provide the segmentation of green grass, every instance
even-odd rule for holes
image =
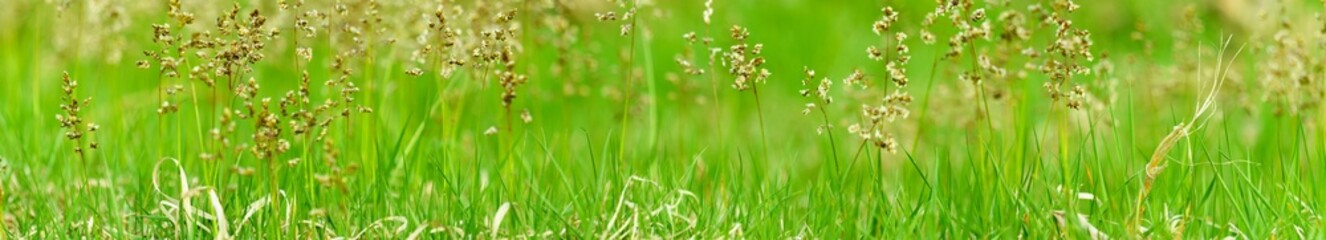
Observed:
[[[151,42],[151,25],[166,21],[165,6],[157,3],[122,3],[128,28],[113,33],[106,22],[85,22],[83,13],[108,14],[87,3],[72,3],[66,12],[39,1],[9,1],[0,8],[0,134],[0,210],[3,214],[3,239],[124,238],[214,238],[223,232],[236,238],[654,238],[1033,238],[1092,238],[1092,228],[1112,238],[1322,238],[1326,148],[1326,113],[1319,106],[1291,112],[1261,81],[1256,71],[1273,58],[1256,31],[1239,27],[1206,2],[1125,1],[1116,4],[1088,2],[1067,17],[1092,34],[1097,61],[1112,61],[1115,72],[1071,78],[1102,101],[1071,112],[1044,93],[1045,75],[1034,72],[1025,79],[991,83],[991,91],[975,91],[957,75],[975,65],[973,58],[942,59],[952,27],[936,29],[938,45],[922,45],[916,32],[923,16],[935,6],[929,1],[891,3],[902,15],[895,29],[909,33],[911,116],[888,125],[903,146],[891,154],[846,131],[849,124],[862,121],[860,104],[878,104],[883,88],[848,90],[840,80],[860,68],[876,86],[885,86],[883,63],[868,60],[864,48],[882,41],[869,30],[883,4],[875,2],[767,1],[716,1],[712,30],[702,22],[703,1],[661,1],[637,10],[635,36],[619,36],[620,22],[596,22],[593,12],[623,10],[607,5],[592,9],[519,11],[522,34],[516,70],[530,77],[507,113],[493,69],[462,68],[446,78],[409,59],[422,26],[414,16],[431,17],[432,3],[383,2],[387,31],[361,56],[350,59],[351,81],[362,89],[355,101],[374,110],[331,123],[327,137],[334,145],[284,133],[292,148],[270,161],[232,152],[217,160],[201,160],[199,154],[217,147],[208,132],[219,117],[217,106],[242,107],[220,87],[222,98],[197,80],[164,80],[184,86],[178,114],[158,115],[158,68],[136,69],[142,51],[160,48]],[[299,86],[301,70],[310,73],[313,104],[339,96],[322,82],[334,78],[332,60],[348,41],[326,36],[297,41],[315,53],[308,65],[297,65],[290,19],[272,3],[243,4],[244,13],[258,7],[281,32],[249,75],[262,85],[257,96],[278,99]],[[708,69],[706,46],[686,46],[683,33],[712,34],[717,48],[733,44],[727,31],[734,23],[750,29],[750,43],[761,43],[772,78],[759,88],[759,99],[733,89],[724,65]],[[1175,125],[1192,119],[1220,60],[1230,64],[1234,75],[1219,92],[1212,118],[1164,155],[1166,166],[1139,207],[1137,200],[1152,153]],[[92,99],[81,115],[103,127],[90,137],[101,145],[82,163],[52,116],[60,112],[60,73],[66,71],[80,83],[78,95]],[[835,101],[805,116],[800,113],[808,99],[797,95],[803,66],[833,80]],[[563,44],[556,29],[530,23],[561,13],[577,31]],[[212,27],[215,15],[230,5],[188,3],[202,27]],[[1185,5],[1194,5],[1204,30],[1195,32],[1178,20]],[[253,142],[254,123],[242,119],[231,139],[237,145]],[[673,59],[685,54],[708,73],[688,76]],[[1321,13],[1321,5],[1306,5],[1275,16],[1298,17]],[[1008,7],[988,6],[991,19],[1004,9],[1025,9],[1029,1],[1015,1]],[[1232,35],[1235,43],[1219,57],[1221,39]],[[1145,25],[1144,40],[1130,39],[1136,25]],[[1043,47],[1053,36],[1037,35],[1030,46]],[[1305,38],[1322,23],[1303,23]],[[420,77],[405,74],[413,66],[427,69]],[[517,114],[528,110],[534,120],[524,124]],[[1150,231],[1133,232],[1135,217]],[[982,42],[968,47],[991,50],[995,43]],[[117,62],[106,60],[114,50],[124,54]],[[330,162],[326,150],[335,150],[340,158]],[[1175,38],[1172,32],[1192,33],[1192,38]],[[830,134],[815,133],[827,121]],[[1326,75],[1314,69],[1315,85]],[[1305,51],[1318,66],[1326,61]]]

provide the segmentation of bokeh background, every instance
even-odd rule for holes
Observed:
[[[881,221],[897,223],[883,231],[926,230],[964,236],[1017,234],[1009,220],[1048,218],[1056,210],[1080,203],[1056,201],[1050,189],[1069,181],[1109,202],[1082,208],[1104,232],[1124,233],[1144,164],[1175,125],[1189,120],[1222,62],[1232,70],[1217,99],[1220,108],[1172,157],[1189,165],[1172,181],[1157,183],[1148,219],[1163,219],[1162,206],[1215,223],[1194,236],[1226,236],[1225,222],[1240,225],[1254,236],[1268,236],[1301,223],[1322,225],[1316,213],[1290,218],[1299,208],[1318,209],[1326,194],[1320,191],[1325,114],[1317,104],[1322,98],[1325,41],[1321,1],[1205,0],[1161,1],[1080,1],[1081,9],[1065,16],[1092,34],[1094,61],[1085,63],[1097,73],[1073,78],[1092,96],[1085,109],[1063,114],[1044,92],[1040,73],[992,85],[988,116],[975,110],[976,90],[957,78],[971,60],[937,60],[953,27],[937,23],[938,45],[923,45],[915,34],[934,1],[715,0],[712,27],[703,23],[704,1],[639,0],[635,38],[620,35],[621,23],[597,21],[595,13],[624,10],[614,2],[585,0],[537,1],[556,8],[522,16],[519,69],[530,78],[511,107],[516,114],[527,110],[533,120],[508,129],[498,86],[464,71],[448,78],[411,55],[429,41],[421,36],[435,1],[380,1],[381,25],[367,37],[375,50],[358,60],[354,82],[365,90],[357,98],[375,111],[353,116],[355,123],[334,134],[342,161],[297,168],[279,184],[311,198],[296,201],[301,218],[310,209],[369,213],[353,217],[342,214],[337,232],[349,232],[382,217],[402,214],[450,225],[454,219],[480,220],[503,202],[567,202],[579,207],[548,212],[521,207],[523,226],[534,228],[563,224],[534,216],[605,214],[610,207],[571,194],[629,182],[636,176],[699,195],[699,219],[725,231],[738,221],[760,236],[794,236],[772,218],[799,219],[824,238],[842,232],[866,233]],[[135,66],[153,48],[151,25],[166,21],[165,1],[53,1],[11,0],[0,2],[0,150],[3,161],[7,226],[46,228],[39,223],[60,221],[68,201],[124,200],[89,212],[158,215],[153,183],[160,158],[177,158],[185,172],[261,170],[265,161],[245,156],[217,163],[198,160],[208,122],[215,118],[207,103],[204,85],[173,79],[163,85],[156,70]],[[889,125],[905,151],[891,154],[869,146],[860,160],[838,166],[831,159],[862,154],[863,142],[845,129],[862,118],[860,104],[877,104],[886,92],[833,87],[838,102],[825,106],[836,143],[816,132],[823,119],[800,113],[808,99],[798,95],[805,67],[839,83],[856,69],[882,84],[883,64],[869,59],[865,49],[884,40],[870,31],[886,4],[901,12],[895,29],[911,34],[910,84],[905,90],[915,97],[911,117]],[[749,28],[751,43],[761,43],[771,78],[760,89],[760,101],[732,89],[723,68],[698,76],[684,74],[677,58],[705,64],[707,46],[686,43],[684,34],[713,35],[714,47],[727,48],[732,24]],[[103,126],[93,137],[101,146],[86,163],[76,161],[57,121],[62,71],[79,82],[78,95],[92,99],[83,116]],[[277,98],[299,85],[294,42],[280,37],[269,44],[251,76],[263,84],[259,96]],[[201,31],[231,5],[263,10],[271,26],[290,27],[292,13],[278,10],[276,1],[182,1],[185,9],[196,13]],[[195,183],[219,188],[228,209],[239,209],[263,195],[260,179],[205,177]],[[306,68],[315,84],[330,78],[330,57],[339,51],[328,37],[309,42],[314,58]],[[180,114],[164,118],[156,113],[162,86],[185,85]],[[348,194],[315,187],[312,176],[352,167],[360,170],[348,178]],[[75,197],[80,175],[105,180],[115,192],[97,197]],[[1055,1],[977,1],[992,13]],[[278,159],[316,163],[325,158],[298,153],[317,150],[300,143]],[[1270,74],[1271,63],[1294,61],[1303,72],[1289,77]],[[955,199],[915,208],[909,217],[895,202],[933,202],[932,198]],[[413,203],[426,189],[458,195]],[[1195,162],[1214,159],[1210,165],[1246,166],[1194,171]],[[1246,178],[1232,187],[1216,188],[1214,178]],[[418,210],[452,204],[484,210]],[[315,101],[335,95],[332,89],[314,87]],[[1212,192],[1227,193],[1224,200],[1192,202]],[[1024,226],[1053,230],[1054,220],[1048,220]],[[496,194],[479,186],[508,181]],[[310,8],[333,6],[333,2],[307,1]],[[1287,38],[1297,47],[1277,55]],[[453,6],[475,6],[473,1],[446,1]],[[423,77],[405,74],[413,68],[424,68]],[[1032,204],[1014,196],[1038,194]],[[552,193],[542,198],[527,195],[529,190]],[[931,184],[949,185],[937,194]],[[464,228],[483,229],[472,220]],[[1021,186],[1019,192],[998,185]]]

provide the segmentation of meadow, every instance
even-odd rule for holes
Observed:
[[[310,0],[226,1],[0,0],[0,239],[993,239],[1326,239],[1326,189],[1326,46],[1326,2],[1309,0],[1062,1],[1058,0],[813,1],[809,0]]]

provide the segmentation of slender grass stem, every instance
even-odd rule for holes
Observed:
[[[622,118],[620,124],[621,128],[620,132],[618,154],[618,161],[625,161],[625,155],[627,147],[628,125],[630,117],[632,94],[634,90],[633,85],[636,40],[639,16],[631,18],[628,48],[628,57],[624,72],[625,80],[625,87],[623,91],[624,94],[622,112]],[[632,9],[639,6],[638,0],[632,0]]]
[[[758,84],[752,86],[752,93],[754,97],[756,104],[756,111],[760,126],[762,147],[763,154],[766,159],[770,157],[768,150],[767,132],[766,130],[764,116],[762,109],[762,105],[760,99],[760,95],[758,89]]]

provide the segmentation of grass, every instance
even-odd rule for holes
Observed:
[[[1071,11],[1065,1],[1009,1],[1007,5],[958,1],[959,24],[944,16],[922,24],[937,6],[930,2],[713,1],[711,17],[704,1],[443,1],[368,1],[287,3],[180,2],[180,14],[167,14],[169,2],[134,3],[11,1],[0,6],[0,191],[0,239],[93,238],[756,238],[1313,238],[1325,237],[1322,215],[1326,130],[1321,124],[1326,59],[1313,53],[1325,50],[1321,4],[1287,2],[1258,6],[1266,17],[1222,7],[1223,1],[1086,3]],[[252,12],[267,19],[262,27],[222,33],[215,18],[238,8],[234,23],[251,24]],[[88,99],[77,111],[65,109],[64,71],[77,83],[75,99]],[[51,119],[56,115],[74,115],[100,129],[72,141],[67,134],[91,129]],[[180,47],[202,30],[230,48]],[[886,5],[899,13],[879,35],[871,31]],[[177,41],[153,41],[153,24],[165,24]],[[1000,39],[1010,25],[1030,31],[1026,38]],[[239,48],[250,59],[217,59],[215,54]],[[164,56],[178,61],[178,78],[162,70]],[[750,35],[738,41],[723,31],[736,24]],[[751,94],[729,87],[745,76]],[[925,44],[921,30],[934,32],[936,44]],[[158,115],[162,100],[177,108]],[[216,66],[233,67],[234,74],[218,74]],[[951,45],[957,34],[974,34]],[[1024,21],[1002,14],[1016,10]],[[194,76],[192,68],[213,67]]]

